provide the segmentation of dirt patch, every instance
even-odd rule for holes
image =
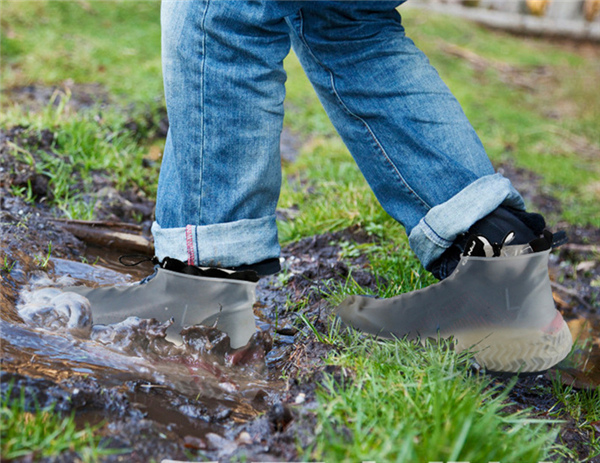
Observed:
[[[41,201],[45,198],[51,200],[54,196],[52,191],[49,187],[50,178],[46,174],[38,173],[35,168],[35,164],[41,162],[39,156],[24,157],[19,161],[15,155],[15,150],[25,146],[29,147],[35,152],[41,150],[53,156],[52,149],[55,143],[54,133],[46,128],[36,134],[29,133],[24,126],[14,126],[6,130],[0,130],[0,187],[9,188],[16,190],[25,190],[27,194],[32,194]]]
[[[483,78],[483,73],[490,69],[495,71],[502,82],[510,86],[524,89],[530,92],[538,92],[541,85],[547,85],[555,82],[556,78],[551,69],[547,66],[523,67],[516,66],[500,61],[486,58],[470,50],[456,45],[445,43],[440,43],[439,48],[446,54],[464,60]]]
[[[547,376],[531,376],[520,378],[511,389],[507,400],[511,403],[504,409],[508,414],[528,409],[532,417],[543,420],[550,419],[564,420],[556,441],[557,445],[564,445],[577,455],[577,461],[584,461],[592,463],[600,463],[600,457],[592,457],[589,433],[581,428],[582,422],[577,422],[565,409],[563,405],[557,402],[551,391],[553,386],[551,379]],[[495,385],[499,391],[504,390],[509,383],[505,380],[496,380]],[[554,462],[558,457],[550,459]]]
[[[58,143],[54,132],[49,129],[33,130],[29,127],[20,125],[0,130],[0,187],[2,206],[0,210],[7,211],[12,214],[25,215],[32,210],[47,212],[55,216],[62,216],[62,212],[51,210],[50,205],[54,197],[50,176],[41,167],[49,158],[65,165],[71,165],[70,157],[60,155]],[[144,222],[149,229],[155,204],[137,187],[133,186],[127,191],[116,191],[110,172],[96,170],[90,177],[85,179],[85,183],[91,183],[91,190],[96,192],[83,197],[95,205],[95,213],[98,220],[121,221],[133,223]],[[73,195],[83,190],[84,180],[78,170],[74,169],[72,183],[69,188]]]

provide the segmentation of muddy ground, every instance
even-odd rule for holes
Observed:
[[[104,444],[123,453],[105,457],[103,461],[144,462],[166,458],[185,460],[204,459],[262,461],[297,461],[299,449],[308,449],[314,440],[316,390],[327,375],[351,384],[352,371],[326,365],[324,359],[335,347],[321,342],[300,318],[300,313],[319,331],[325,334],[332,308],[323,296],[332,282],[344,282],[349,272],[361,287],[375,289],[375,279],[365,268],[367,256],[341,259],[342,241],[360,243],[376,239],[357,228],[303,239],[284,248],[285,270],[278,276],[263,279],[259,284],[255,313],[261,331],[242,356],[231,351],[219,334],[209,330],[191,333],[185,352],[165,356],[153,350],[150,340],[158,328],[143,324],[136,326],[135,367],[126,365],[133,352],[111,349],[65,333],[41,333],[23,323],[16,309],[21,293],[37,279],[48,277],[55,281],[67,274],[82,281],[98,280],[106,282],[140,278],[152,269],[148,265],[120,271],[133,277],[109,271],[96,273],[83,265],[71,267],[66,261],[97,262],[117,270],[116,258],[122,250],[92,246],[64,229],[64,224],[54,220],[58,214],[47,203],[52,197],[47,178],[13,159],[8,143],[51,152],[55,142],[51,129],[32,136],[21,126],[0,129],[0,304],[2,323],[2,392],[16,396],[23,387],[29,408],[54,404],[58,413],[76,413],[77,421],[99,424]],[[550,265],[557,303],[577,333],[600,333],[598,286],[600,279],[600,263],[592,246],[600,246],[600,229],[576,228],[560,223],[553,226],[567,229],[572,242],[554,254]],[[134,190],[123,192],[113,190],[112,197],[98,206],[98,220],[132,224],[125,230],[148,237],[154,203]],[[548,418],[548,410],[557,403],[546,387],[552,383],[549,375],[521,379],[510,394],[511,410],[531,407],[540,418]],[[506,165],[498,166],[541,212],[555,212],[561,208],[555,197],[540,193],[539,179],[534,173]],[[567,420],[558,438],[583,459],[587,457],[589,437],[566,412],[560,417]],[[597,387],[598,370],[583,372],[580,363],[556,369],[562,380],[579,388]],[[37,200],[29,204],[11,194],[11,186],[32,183]],[[282,144],[287,161],[292,163],[301,141],[286,131]],[[99,190],[111,186],[110,174],[98,171],[94,180]],[[592,354],[581,352],[590,365],[598,365],[599,338],[591,336],[596,348]],[[22,89],[24,97],[47,94],[50,89]],[[42,461],[72,462],[75,457],[71,453]],[[165,134],[165,122],[162,118],[153,133]],[[167,370],[169,362],[179,364],[180,370]],[[49,242],[52,242],[51,259],[47,260]],[[78,104],[75,91],[69,104]],[[205,342],[222,347],[208,349]],[[33,461],[34,454],[19,461]],[[508,380],[497,378],[498,384],[506,384]],[[84,90],[81,105],[87,102]],[[131,130],[140,129],[132,121]],[[148,363],[156,370],[149,373]]]

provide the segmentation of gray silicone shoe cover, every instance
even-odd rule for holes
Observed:
[[[555,309],[548,272],[549,250],[521,255],[527,246],[506,246],[500,257],[462,257],[457,268],[447,279],[426,288],[387,299],[379,299],[361,296],[350,296],[337,308],[337,313],[345,323],[366,332],[384,337],[432,338],[454,336],[459,350],[472,348],[478,361],[493,371],[542,371],[557,363],[567,355],[572,345],[570,333],[559,312]]]
[[[156,275],[143,284],[139,284],[92,288],[80,286],[64,289],[82,295],[90,301],[94,324],[111,324],[120,322],[131,316],[143,318],[154,318],[160,321],[166,321],[173,317],[174,322],[167,331],[167,339],[174,341],[181,341],[180,331],[185,326],[200,324],[215,326],[229,335],[232,349],[245,345],[256,330],[252,307],[255,301],[255,291],[256,283],[246,281],[189,275],[158,268]]]

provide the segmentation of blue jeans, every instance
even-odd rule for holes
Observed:
[[[159,182],[154,233],[157,258],[169,256],[196,265],[234,267],[280,256],[275,214],[281,183],[279,139],[282,128],[286,76],[282,63],[292,46],[330,118],[384,209],[406,228],[411,247],[426,268],[462,233],[501,204],[524,210],[523,200],[508,180],[495,172],[481,143],[460,106],[422,52],[406,35],[396,8],[401,2],[280,2],[274,1],[162,0],[162,44],[165,93],[170,125]]]

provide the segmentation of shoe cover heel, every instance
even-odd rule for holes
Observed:
[[[556,321],[552,323],[560,325],[558,330],[550,332],[546,330],[510,328],[500,329],[490,333],[474,331],[461,333],[456,336],[456,347],[457,351],[469,350],[473,352],[477,362],[491,372],[504,373],[540,373],[546,371],[568,355],[572,345],[572,337],[570,331],[561,314],[556,310]]]

